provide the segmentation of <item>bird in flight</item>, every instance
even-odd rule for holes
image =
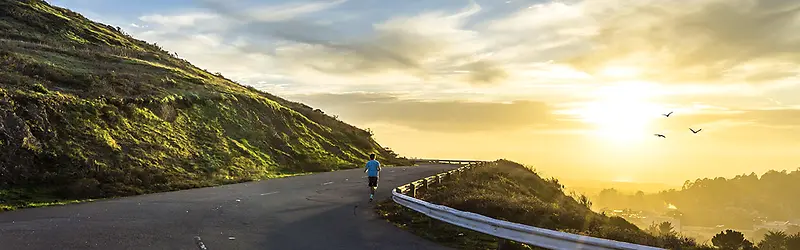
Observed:
[[[670,112],[666,114],[662,114],[663,116],[668,117],[674,112]]]
[[[696,131],[691,128],[689,129],[695,134],[696,134],[702,130],[703,129],[700,129],[696,130]]]
[[[663,135],[661,134],[654,134],[655,136],[663,138],[667,138]]]

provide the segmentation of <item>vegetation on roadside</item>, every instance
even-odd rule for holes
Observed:
[[[219,74],[213,74],[198,68],[153,44],[131,38],[120,29],[91,21],[72,11],[52,6],[41,0],[0,0],[0,135],[0,210],[77,200],[131,195],[233,183],[303,173],[359,167],[369,153],[376,153],[380,160],[388,164],[406,164],[405,160],[373,141],[371,133],[339,121],[319,110],[235,83]]]
[[[564,187],[556,178],[543,179],[532,169],[510,161],[499,160],[497,165],[471,169],[446,180],[439,185],[433,185],[427,190],[420,190],[417,194],[418,198],[434,203],[499,219],[528,225],[571,233],[672,249],[711,249],[711,247],[698,244],[691,238],[683,237],[671,230],[663,233],[651,234],[644,231],[620,217],[610,217],[590,211],[590,201],[583,196],[569,196],[563,193]],[[378,206],[378,213],[384,218],[420,236],[460,249],[496,249],[501,239],[437,221],[387,200]],[[507,249],[525,249],[534,247],[513,243]]]

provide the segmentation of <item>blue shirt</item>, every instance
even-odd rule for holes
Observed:
[[[369,177],[377,177],[380,169],[380,163],[376,160],[370,160],[370,161],[366,163],[366,169]]]

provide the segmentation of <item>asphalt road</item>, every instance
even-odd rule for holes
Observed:
[[[191,190],[146,195],[64,206],[27,209],[0,213],[0,249],[18,250],[41,249],[183,249],[188,250],[281,249],[447,249],[401,230],[376,216],[373,203],[368,202],[368,190],[364,170],[350,170]],[[381,174],[376,200],[388,199],[391,195],[391,189],[414,180],[454,168],[447,165],[427,165],[429,166],[384,168]]]

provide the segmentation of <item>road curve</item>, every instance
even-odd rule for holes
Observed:
[[[365,174],[361,169],[349,170],[215,187],[146,195],[64,206],[27,209],[0,213],[0,249],[183,249],[187,250],[284,249],[446,249],[397,228],[376,216],[373,209],[375,203],[369,203]],[[429,165],[416,167],[383,168],[376,200],[391,198],[390,189],[417,179],[455,168],[448,165]]]

